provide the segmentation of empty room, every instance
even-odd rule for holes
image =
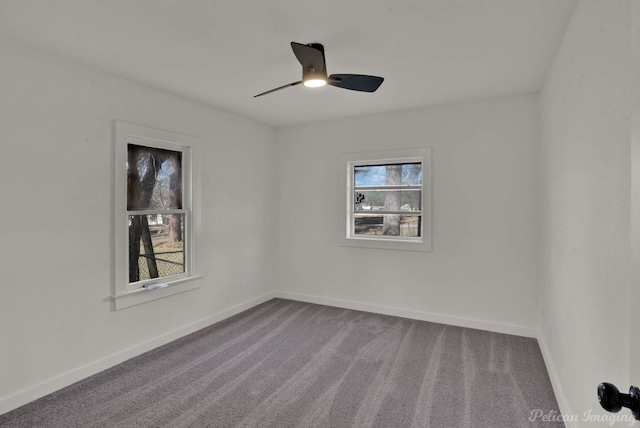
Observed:
[[[0,224],[0,427],[384,427],[479,428],[632,426],[640,415],[640,342],[634,330],[633,302],[640,303],[640,0],[405,0],[397,1],[65,0],[0,0],[0,194],[4,200]]]

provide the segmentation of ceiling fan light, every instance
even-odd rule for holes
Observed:
[[[325,86],[327,82],[326,81],[325,79],[308,79],[303,82],[304,86],[307,87],[315,88]]]

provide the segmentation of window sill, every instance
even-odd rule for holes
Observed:
[[[425,239],[423,240],[401,240],[387,239],[365,238],[343,238],[340,243],[340,246],[347,247],[354,247],[405,251],[428,252],[432,251],[431,242]]]
[[[114,301],[115,311],[144,303],[200,288],[199,282],[193,281],[204,277],[200,276],[193,276],[170,282],[167,283],[168,287],[152,290],[148,290],[143,288],[130,291],[125,293],[112,296]]]

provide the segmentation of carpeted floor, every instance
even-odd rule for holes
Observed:
[[[532,411],[539,408],[546,414],[558,408],[537,342],[533,339],[279,299],[274,299],[243,313],[137,357],[1,416],[0,427],[202,427],[430,427],[437,428],[562,427],[560,422],[528,421]]]

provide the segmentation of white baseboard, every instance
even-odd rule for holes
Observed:
[[[117,352],[110,355],[64,373],[0,399],[0,415],[30,402],[118,364],[191,333],[216,323],[269,300],[276,296],[271,292],[239,304],[179,328]]]
[[[494,332],[534,338],[538,337],[535,329],[529,327],[484,321],[474,319],[427,312],[418,311],[386,306],[311,295],[302,294],[280,290],[276,290],[273,295],[275,297],[349,309],[357,310],[401,317],[405,318],[470,328]]]
[[[537,338],[541,351],[551,382],[552,386],[559,408],[561,415],[574,415],[563,392],[561,383],[546,342],[541,332],[539,330],[538,333]],[[577,421],[574,421],[569,418],[564,423],[566,428],[578,428]]]

